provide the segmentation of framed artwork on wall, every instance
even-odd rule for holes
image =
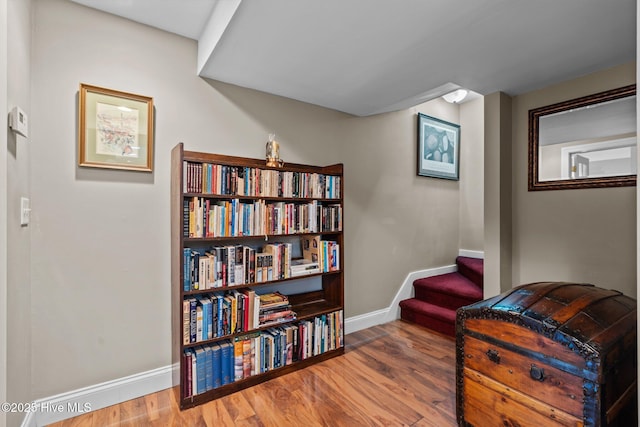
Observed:
[[[153,99],[148,97],[80,83],[79,106],[78,162],[79,166],[152,172],[154,134],[153,113]]]
[[[418,113],[418,130],[417,175],[422,176],[440,178],[454,180],[459,180],[459,156],[460,134],[460,126],[446,121]]]

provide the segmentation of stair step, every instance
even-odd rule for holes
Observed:
[[[413,284],[415,293],[415,298],[435,305],[439,305],[452,310],[482,300],[483,296],[483,291],[474,283],[459,273],[455,272],[415,280]]]
[[[415,297],[400,302],[402,320],[413,322],[455,338],[455,331],[456,309],[483,300],[483,285],[484,263],[482,259],[459,256],[456,258],[457,272],[424,278],[416,280],[413,282]]]
[[[456,259],[456,263],[458,267],[458,272],[470,280],[482,289],[483,286],[484,263],[483,259],[472,258],[468,257],[458,256]]]
[[[413,298],[400,301],[401,315],[401,319],[418,324],[449,336],[455,337],[455,329],[456,311],[452,309],[446,308]]]

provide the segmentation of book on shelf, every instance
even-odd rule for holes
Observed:
[[[321,235],[310,235],[302,237],[302,246],[303,258],[322,265],[320,245],[321,245]]]
[[[279,280],[288,278],[290,273],[289,268],[291,257],[293,251],[291,243],[282,243],[277,242],[268,244],[263,247],[263,252],[273,255],[270,259],[272,262],[270,266],[271,270],[271,275],[269,275],[269,266],[267,274],[269,280]]]
[[[342,347],[342,309],[293,324],[278,326],[234,337],[232,341],[228,339],[184,350],[183,361],[185,368],[182,374],[183,392],[185,397],[197,395],[223,386],[235,381],[238,381],[315,356]]]
[[[266,281],[267,280],[263,278],[263,270],[264,256],[267,254],[257,253],[255,256],[256,271],[255,282],[258,283]]]
[[[226,267],[227,277],[227,285],[232,286],[236,284],[235,277],[235,261],[236,263],[235,251],[236,247],[232,245],[226,247],[227,257],[227,263]]]
[[[221,353],[220,352],[221,358],[220,364],[221,366],[221,384],[224,385],[228,384],[235,380],[233,375],[232,375],[234,364],[232,356],[233,352],[231,343],[226,340],[220,343]]]
[[[212,304],[210,299],[205,297],[201,297],[197,298],[197,303],[201,313],[202,317],[200,326],[198,328],[199,335],[197,341],[205,341],[212,338]]]
[[[189,344],[191,341],[190,337],[191,325],[191,303],[190,299],[184,299],[183,302],[183,344]]]
[[[264,331],[265,340],[268,344],[268,352],[267,356],[269,360],[265,365],[265,370],[272,370],[279,367],[280,363],[279,353],[280,341],[278,330],[274,328],[271,328]]]
[[[322,240],[319,235],[304,236],[302,240],[303,254],[304,258],[318,263],[320,272],[325,272],[336,271],[340,269],[340,249],[339,245],[336,241]]]
[[[273,314],[267,317],[260,316],[260,327],[266,327],[273,326],[290,322],[296,320],[296,313],[290,310],[286,310],[281,313]]]
[[[234,366],[234,375],[235,381],[243,380],[243,343],[241,337],[236,337],[233,344]]]
[[[252,369],[251,368],[252,364],[251,351],[252,343],[252,339],[248,337],[244,337],[242,341],[242,347],[243,351],[242,356],[242,372],[243,378],[247,378],[251,376]]]
[[[192,343],[196,342],[197,336],[197,302],[196,298],[189,298],[190,312],[190,317],[189,342]],[[186,342],[186,337],[185,340]]]
[[[232,166],[202,162],[183,161],[183,193],[203,193],[208,194],[265,197],[314,198],[335,199],[341,197],[341,177],[327,174],[292,171],[280,171],[276,170],[241,166]]]
[[[244,246],[244,263],[243,263],[245,283],[256,283],[256,250],[248,246]]]
[[[271,255],[272,265],[272,279],[270,280],[275,280],[280,279],[280,269],[279,271],[280,263],[280,251],[277,244],[268,244],[263,247],[263,252],[267,253]]]
[[[336,242],[321,240],[319,235],[304,236],[301,240],[303,248],[303,258],[292,260],[293,247],[291,243],[283,243],[275,242],[262,246],[262,253],[255,248],[244,245],[236,245],[216,246],[205,249],[183,248],[183,288],[185,292],[198,291],[277,280],[339,269],[339,247]]]
[[[259,326],[263,327],[296,320],[296,314],[292,309],[287,296],[277,292],[272,292],[266,294],[260,295],[259,322]]]
[[[263,357],[261,361],[261,372],[266,372],[273,369],[272,355],[273,343],[273,337],[266,333],[262,335],[262,347],[263,345],[262,351]]]
[[[286,336],[286,364],[290,364],[294,362],[294,356],[296,353],[296,349],[298,341],[297,338],[297,325],[287,325],[284,329]]]
[[[259,295],[260,303],[260,310],[276,307],[280,307],[289,305],[289,301],[287,296],[277,291],[276,292],[272,292],[261,294]]]
[[[222,347],[220,347],[220,343],[215,343],[211,344],[211,363],[213,383],[213,388],[219,388],[222,384]]]
[[[332,252],[331,265],[331,269],[332,271],[336,270],[340,270],[340,248],[339,244],[336,243],[338,242],[332,242],[331,247]]]
[[[245,247],[239,245],[235,247],[235,262],[234,269],[235,267],[234,278],[234,284],[242,284],[247,283],[245,280],[245,262],[244,258],[245,252]]]
[[[205,356],[205,391],[213,390],[214,386],[213,359],[213,350],[212,346],[204,346]]]
[[[186,292],[192,290],[191,279],[191,248],[185,247],[187,248],[183,248],[183,258],[182,262],[183,266],[183,290]]]
[[[257,313],[259,313],[259,297],[253,289],[245,289],[240,291],[242,292],[246,298],[245,311],[244,315],[245,323],[247,326],[247,330],[251,330],[257,327],[256,319],[258,319]]]
[[[241,337],[243,344],[243,377],[247,378],[260,373],[260,361],[259,359],[261,350],[260,349],[263,338],[262,337],[262,332],[255,332]]]
[[[192,352],[190,348],[184,352],[183,357],[183,365],[185,366],[184,373],[184,377],[182,381],[183,391],[184,396],[188,397],[192,396],[193,392],[192,381],[193,376],[192,371]]]
[[[228,335],[232,333],[231,326],[231,302],[229,297],[225,295],[221,295],[222,314],[221,318],[222,322],[221,330],[223,335]]]
[[[269,253],[256,253],[256,283],[271,281],[273,280],[273,254]]]
[[[285,319],[295,319],[295,312],[288,306],[286,307],[283,307],[266,311],[261,312],[259,315],[259,320],[260,324],[265,324],[270,322],[274,320]]]
[[[199,342],[203,340],[202,337],[202,331],[203,325],[202,327],[203,317],[202,306],[197,298],[196,300],[196,342]]]
[[[243,288],[197,295],[193,297],[185,296],[182,307],[183,325],[183,343],[188,344],[205,341],[231,334],[250,331],[259,327],[260,315],[269,314],[269,318],[273,317],[270,310],[279,310],[289,307],[288,301],[281,303],[275,303],[275,295],[267,295],[263,298],[270,300],[270,304],[266,309],[261,307],[261,296],[250,288]]]
[[[204,347],[198,347],[195,349],[196,371],[197,378],[195,384],[195,388],[196,394],[200,394],[206,391],[206,376],[205,369],[206,365],[205,356],[206,355]]]
[[[305,202],[267,202],[263,200],[248,201],[235,198],[228,200],[210,200],[205,197],[193,196],[185,200],[183,207],[183,233],[185,237],[196,238],[254,236],[266,234],[285,234],[308,233],[327,231],[342,231],[342,208],[340,204],[333,204],[325,205],[316,200]]]
[[[191,379],[192,385],[192,394],[194,395],[198,393],[197,386],[198,388],[198,382],[197,361],[195,349],[190,349],[192,366],[191,373],[192,381]]]

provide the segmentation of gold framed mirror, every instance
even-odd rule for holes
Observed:
[[[636,96],[636,84],[619,88],[534,109],[529,110],[529,143],[528,166],[529,172],[528,191],[585,188],[636,186],[637,164]]]

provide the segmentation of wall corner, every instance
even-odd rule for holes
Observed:
[[[485,282],[484,298],[497,295],[511,288],[512,284],[512,176],[511,122],[511,97],[501,92],[497,92],[484,97],[484,140],[485,144],[484,153],[484,221]]]

